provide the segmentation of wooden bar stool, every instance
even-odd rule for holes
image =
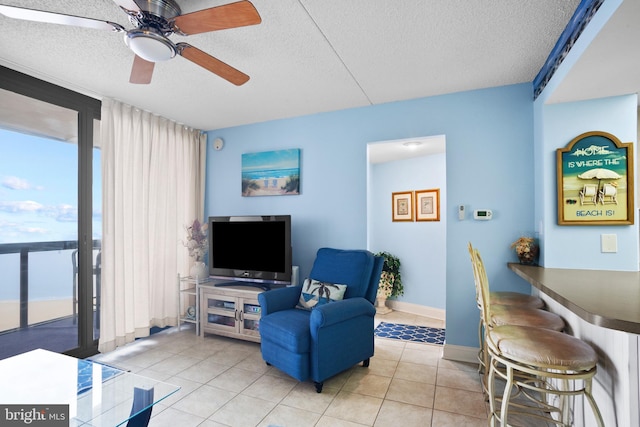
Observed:
[[[545,305],[544,301],[539,297],[522,293],[507,291],[491,291],[489,295],[490,299],[490,304],[495,305],[515,306],[520,307],[543,309]],[[469,242],[469,250],[472,251],[472,247]]]
[[[502,426],[508,426],[509,415],[517,415],[562,426],[571,426],[571,409],[569,403],[569,396],[583,395],[589,403],[598,426],[604,426],[602,417],[592,393],[592,380],[596,373],[597,355],[591,346],[579,339],[557,331],[529,326],[507,325],[493,325],[490,311],[494,308],[489,304],[488,279],[478,250],[473,250],[475,270],[479,279],[480,288],[479,293],[482,320],[485,326],[485,348],[489,363],[489,376],[487,382],[490,406],[490,425],[495,426],[497,421]],[[501,399],[497,399],[495,393],[496,375],[507,382]],[[557,405],[552,405],[548,396],[558,396]],[[517,403],[512,399],[517,396],[523,396]],[[501,400],[500,407],[495,403]]]
[[[502,291],[490,292],[490,303],[493,305],[499,305],[523,307],[542,309],[545,305],[543,300],[537,296],[524,294],[516,292]]]
[[[529,326],[558,331],[562,331],[565,326],[564,320],[556,314],[537,308],[532,308],[528,306],[508,305],[499,305],[493,303],[494,299],[490,297],[490,327],[506,325]],[[479,370],[483,375],[483,390],[488,394],[487,386],[488,382],[488,357],[486,349],[485,340],[486,327],[481,316],[479,323],[479,327],[478,331],[480,347],[478,354],[479,366]],[[481,300],[482,285],[474,249],[469,242],[468,247],[470,253],[472,264],[476,289],[476,298],[479,309],[481,309],[482,299]],[[525,294],[510,293],[510,294],[526,296]],[[516,298],[511,298],[511,302],[515,302]],[[527,301],[526,297],[521,301]],[[488,281],[487,283],[487,293],[488,291]]]

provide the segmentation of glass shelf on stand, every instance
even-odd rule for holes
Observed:
[[[178,326],[178,330],[181,330],[183,324],[187,323],[194,324],[196,335],[200,336],[199,293],[199,289],[200,285],[211,281],[210,277],[201,278],[189,276],[182,276],[178,273],[177,278],[178,297],[177,300]]]

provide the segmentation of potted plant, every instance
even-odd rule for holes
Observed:
[[[522,236],[511,244],[511,248],[515,250],[517,256],[521,264],[529,264],[527,265],[535,264],[539,253],[539,247],[537,243],[535,238],[527,236]]]
[[[404,293],[400,270],[401,263],[399,258],[387,252],[380,252],[375,254],[377,256],[384,257],[384,263],[377,293],[377,299],[378,313],[384,314],[392,311],[386,305],[386,298],[401,296]]]

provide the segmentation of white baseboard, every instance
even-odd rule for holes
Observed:
[[[405,302],[392,300],[387,300],[386,304],[388,307],[398,311],[432,318],[439,320],[446,321],[445,313],[445,309],[439,309]]]
[[[445,310],[394,300],[387,300],[385,305],[397,311],[433,318],[439,320],[446,321]],[[442,358],[444,359],[469,363],[478,364],[478,354],[479,348],[446,344],[445,342]]]
[[[445,343],[443,351],[443,359],[478,364],[478,354],[479,348],[470,347],[453,345]]]

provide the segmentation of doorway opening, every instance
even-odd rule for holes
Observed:
[[[446,304],[446,225],[447,221],[446,160],[446,139],[444,135],[387,141],[370,142],[367,147],[367,248],[373,252],[388,252],[400,259],[404,294],[393,300],[387,301],[387,305],[397,310],[444,320]],[[410,191],[412,200],[411,209],[415,210],[415,194],[436,188],[439,193],[439,219],[431,221],[416,221],[416,214],[409,221],[393,221],[393,193]]]

